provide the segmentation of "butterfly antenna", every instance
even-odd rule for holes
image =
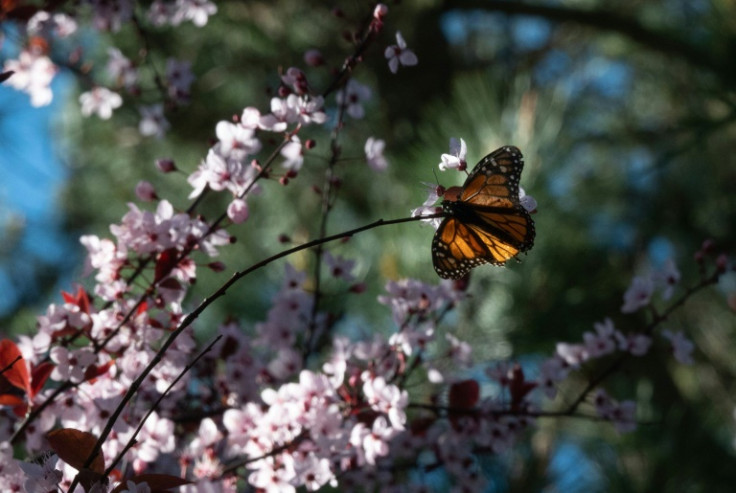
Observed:
[[[439,181],[438,177],[436,173],[436,170],[433,169],[433,174],[435,178],[435,180],[437,184],[436,190],[438,194],[439,197],[443,197],[446,190],[445,187],[440,184]]]
[[[437,182],[438,187],[440,186],[439,181],[436,172],[437,171],[433,168],[432,167],[433,174],[435,178],[436,184]]]

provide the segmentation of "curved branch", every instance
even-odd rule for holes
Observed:
[[[182,332],[196,320],[203,311],[217,299],[225,295],[228,289],[245,276],[279,259],[300,251],[312,248],[318,245],[350,237],[354,235],[377,227],[414,221],[436,217],[441,217],[445,214],[439,213],[434,215],[410,217],[388,220],[380,219],[368,224],[354,229],[313,240],[283,251],[256,263],[241,271],[236,272],[218,289],[211,295],[207,297],[191,312],[183,318],[179,325],[169,336],[149,363],[129,386],[117,407],[108,420],[84,464],[84,468],[88,467],[100,452],[103,444],[111,432],[114,425],[126,405],[135,394],[148,376],[159,363],[170,346],[178,336]],[[75,486],[78,481],[78,476],[71,485]]]

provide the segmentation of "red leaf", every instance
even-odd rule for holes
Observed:
[[[182,290],[182,286],[180,282],[176,279],[170,277],[159,283],[159,287],[171,290],[176,291]]]
[[[454,383],[449,390],[449,407],[454,408],[469,409],[475,406],[479,399],[480,393],[480,388],[477,381],[470,379]]]
[[[54,341],[66,336],[70,336],[77,335],[80,331],[80,330],[72,327],[67,323],[64,327],[52,333],[52,337]]]
[[[136,484],[147,483],[151,490],[151,493],[166,492],[173,488],[174,488],[188,484],[192,484],[192,482],[179,477],[162,474],[141,474],[122,481],[111,493],[118,493],[126,488],[128,481],[132,481]]]
[[[82,312],[90,314],[90,303],[88,295],[86,291],[80,286],[77,289],[76,295],[62,291],[62,296],[64,299],[65,303],[73,304],[79,307]]]
[[[86,368],[84,376],[84,381],[88,381],[92,380],[101,375],[105,374],[114,363],[111,359],[104,364],[102,365],[91,365]]]
[[[511,378],[509,384],[509,389],[511,396],[511,409],[515,411],[519,409],[526,395],[537,386],[537,383],[533,381],[529,382],[525,380],[525,376],[520,365],[518,363],[514,365],[511,374]]]
[[[0,396],[0,406],[17,406],[25,403],[25,400],[21,397],[16,395],[10,394],[4,394]]]
[[[157,282],[169,275],[172,269],[175,267],[178,255],[178,251],[175,249],[169,249],[162,252],[158,257],[156,261],[154,282]]]
[[[12,406],[15,415],[20,418],[24,417],[28,406],[24,395],[24,391],[11,384],[4,376],[0,375],[0,406]]]
[[[54,366],[51,362],[44,362],[32,369],[31,376],[31,394],[30,392],[31,400],[40,391],[51,373],[53,372]]]
[[[97,437],[90,433],[74,429],[68,428],[51,431],[47,434],[47,438],[51,447],[63,461],[80,471],[84,469],[84,464],[91,453],[98,439]],[[102,474],[104,471],[104,460],[101,450],[87,469],[95,473]]]
[[[77,291],[77,304],[82,312],[89,314],[90,312],[90,301],[87,292],[80,286]]]
[[[6,339],[0,341],[0,369],[1,375],[7,379],[9,383],[16,387],[21,389],[27,393],[30,393],[30,380],[26,363],[20,351],[17,346],[12,340]]]
[[[65,303],[74,304],[76,304],[76,300],[74,296],[72,294],[65,291],[62,291],[61,293]]]

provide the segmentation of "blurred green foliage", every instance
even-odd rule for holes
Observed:
[[[480,267],[473,272],[469,298],[442,328],[472,342],[477,362],[550,355],[558,341],[577,342],[594,323],[610,316],[623,331],[644,328],[646,314],[621,316],[622,295],[634,275],[658,266],[670,251],[680,267],[685,285],[696,282],[698,269],[691,256],[705,238],[714,238],[720,250],[733,254],[736,243],[736,92],[736,5],[728,1],[642,0],[529,3],[520,2],[407,0],[390,7],[384,31],[352,75],[375,90],[364,120],[347,122],[340,138],[343,158],[335,170],[342,183],[327,229],[332,234],[379,219],[401,218],[425,199],[423,182],[435,183],[436,164],[452,136],[466,139],[472,163],[502,144],[519,145],[527,161],[521,185],[538,200],[536,247],[508,268]],[[338,67],[353,48],[344,38],[371,10],[367,2],[342,2],[343,18],[331,14],[322,1],[218,2],[219,12],[203,30],[190,26],[147,33],[150,61],[160,72],[167,57],[191,60],[196,79],[191,104],[167,115],[173,127],[164,140],[144,139],[137,132],[138,116],[133,106],[119,110],[111,122],[81,119],[73,97],[59,129],[72,144],[68,164],[73,173],[63,202],[69,234],[109,234],[108,226],[124,214],[138,180],[147,179],[180,210],[187,208],[189,189],[182,174],[158,175],[153,166],[155,158],[172,157],[181,169],[191,172],[208,151],[216,123],[254,105],[264,112],[279,82],[277,69],[303,65],[302,54],[313,47],[322,51],[330,67]],[[695,297],[665,323],[669,329],[685,331],[697,344],[695,366],[676,366],[659,337],[655,343],[656,356],[630,361],[605,384],[616,399],[637,398],[642,424],[636,433],[619,437],[610,425],[573,419],[547,420],[506,461],[502,491],[552,491],[551,458],[566,443],[576,443],[596,473],[598,491],[731,492],[736,480],[733,464],[736,320],[726,301],[736,290],[736,280],[728,275],[719,286]],[[386,308],[373,302],[387,280],[410,276],[434,283],[430,254],[431,228],[407,223],[369,231],[331,249],[334,253],[358,259],[358,274],[368,287],[363,295],[324,300],[343,312],[342,326],[365,333],[393,328]],[[251,202],[251,221],[230,231],[239,243],[222,256],[229,269],[241,269],[284,248],[277,239],[283,232],[299,243],[317,235],[320,200],[310,186],[321,186],[329,147],[328,133],[309,130],[317,142],[298,177],[283,188],[275,180],[265,183],[263,193]],[[229,313],[251,324],[263,319],[283,273],[283,262],[276,262],[241,284],[198,321],[203,338]],[[399,29],[419,58],[419,65],[390,74],[382,52]],[[376,176],[363,162],[363,144],[368,136],[386,139],[390,168]],[[110,40],[130,57],[139,52],[142,41],[130,25]],[[226,277],[201,269],[197,288],[200,298],[213,291]],[[306,71],[318,92],[330,81],[329,67]],[[101,40],[94,69],[103,72],[107,40]],[[606,366],[606,359],[582,372],[580,384]],[[459,175],[447,172],[436,177],[447,186],[461,183]],[[225,203],[205,202],[203,213],[213,218]],[[303,268],[314,264],[308,253],[289,259]],[[560,404],[575,395],[575,387],[562,390]],[[583,481],[564,491],[592,491]]]

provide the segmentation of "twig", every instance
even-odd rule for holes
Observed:
[[[136,393],[147,377],[162,359],[164,354],[179,335],[198,318],[201,313],[218,298],[225,295],[228,289],[238,281],[247,275],[279,259],[300,251],[308,249],[324,243],[350,237],[358,233],[382,226],[402,223],[443,216],[442,212],[434,215],[402,218],[391,220],[380,219],[364,226],[340,233],[317,239],[286,250],[254,264],[243,271],[235,272],[230,279],[226,282],[210,296],[206,298],[190,313],[182,320],[177,328],[172,332],[151,361],[141,373],[131,384],[117,407],[108,420],[89,456],[85,462],[83,468],[89,467],[112,430],[113,426],[125,406]]]
[[[328,217],[333,205],[334,175],[334,169],[341,154],[339,143],[339,136],[342,129],[347,99],[343,97],[343,103],[339,105],[338,110],[337,121],[331,133],[330,147],[331,155],[325,173],[325,178],[322,190],[321,219],[318,238],[326,236]],[[321,289],[321,283],[322,259],[324,250],[322,243],[315,248],[314,285],[313,302],[303,349],[303,365],[305,365],[311,353],[313,341],[317,329],[316,325],[320,302],[322,296]]]
[[[110,464],[105,471],[103,475],[108,476],[129,449],[133,447],[137,441],[136,438],[140,432],[146,421],[160,404],[164,398],[185,374],[222,338],[222,335],[218,335],[205,349],[198,354],[194,360],[185,366],[185,367],[158,398],[153,404],[146,414],[141,420],[138,426],[126,444],[121,451]]]
[[[22,360],[22,356],[20,355],[19,355],[4,368],[0,370],[0,375],[1,375],[7,371],[8,371],[18,362]]]
[[[687,289],[685,293],[675,302],[663,312],[655,315],[650,323],[644,328],[642,332],[648,335],[652,333],[655,327],[666,320],[675,310],[683,305],[687,299],[697,292],[704,288],[717,282],[721,274],[717,269],[711,276],[703,279],[697,284]],[[590,392],[604,380],[618,369],[631,355],[627,352],[623,352],[603,371],[590,381],[581,393],[567,408],[563,413],[569,415],[574,413]]]

